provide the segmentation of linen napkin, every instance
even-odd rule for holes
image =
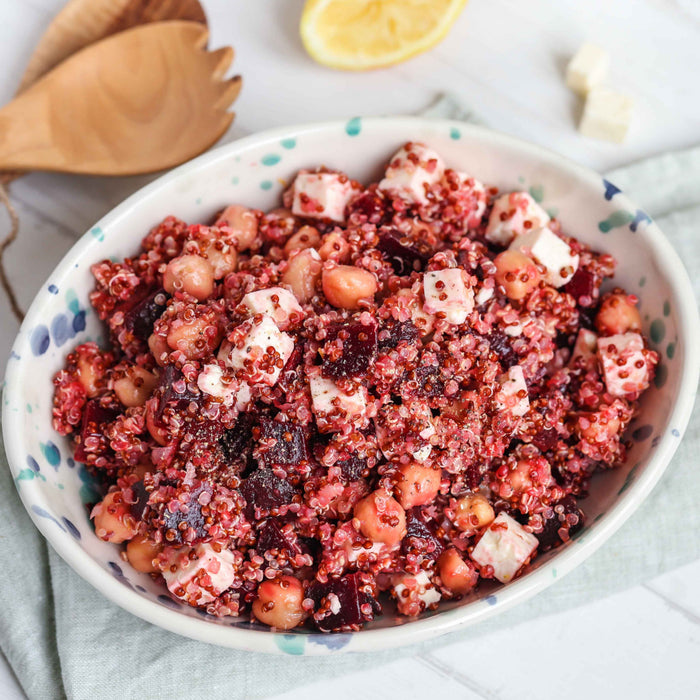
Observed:
[[[589,602],[628,588],[700,557],[700,478],[695,465],[700,446],[700,409],[696,406],[684,439],[660,484],[636,513],[606,545],[562,581],[517,608],[467,630],[431,642],[382,653],[345,655],[329,658],[273,657],[229,650],[188,640],[153,626],[116,607],[74,573],[45,542],[20,504],[2,449],[0,453],[0,621],[0,645],[30,700],[112,698],[153,700],[205,696],[209,700],[251,700],[281,693],[297,686],[373,666],[463,639],[483,636],[496,629]],[[666,233],[689,269],[697,300],[700,293],[700,147],[664,155],[609,173],[607,177],[643,206]],[[430,108],[426,115],[476,121],[474,114],[449,95]]]

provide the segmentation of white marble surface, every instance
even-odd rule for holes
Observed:
[[[692,0],[472,0],[448,38],[435,51],[392,69],[362,74],[342,74],[317,66],[303,53],[296,28],[303,0],[203,0],[210,17],[213,45],[232,44],[237,49],[236,70],[244,75],[245,85],[236,107],[238,117],[226,140],[269,127],[329,118],[417,111],[430,103],[441,90],[459,93],[492,127],[545,145],[601,171],[638,158],[700,142],[700,89],[696,72],[700,62],[700,1]],[[435,692],[458,698],[602,698],[699,697],[698,664],[700,652],[700,561],[644,584],[582,608],[533,621],[376,670],[291,691],[278,698],[288,700],[331,695],[336,699],[434,696]],[[15,183],[12,194],[23,224],[20,239],[8,255],[10,273],[25,307],[73,240],[120,200],[148,178],[100,179],[34,174]],[[581,104],[563,85],[562,72],[567,59],[585,39],[605,45],[613,55],[610,82],[636,99],[635,121],[627,143],[621,147],[582,139],[573,128]],[[64,0],[0,0],[0,103],[10,99],[33,45]],[[4,366],[17,326],[3,297],[0,301],[0,360]],[[24,697],[3,659],[0,663],[0,698],[11,700]],[[6,229],[7,219],[0,212],[0,233]]]

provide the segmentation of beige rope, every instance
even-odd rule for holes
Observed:
[[[9,198],[7,188],[5,182],[0,182],[0,201],[6,208],[10,219],[11,225],[10,232],[0,243],[0,284],[4,290],[8,298],[12,311],[20,324],[24,318],[24,313],[18,303],[15,292],[7,276],[4,261],[4,255],[7,248],[11,245],[18,235],[19,229],[19,218],[17,213]]]

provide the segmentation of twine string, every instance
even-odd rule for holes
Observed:
[[[0,181],[0,201],[5,207],[8,213],[10,220],[10,230],[8,234],[0,243],[0,283],[8,299],[12,312],[20,324],[24,318],[24,313],[19,304],[13,287],[7,275],[5,264],[5,253],[8,248],[16,239],[19,231],[19,218],[17,213],[9,198],[7,183]]]

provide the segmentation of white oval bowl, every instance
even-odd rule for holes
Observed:
[[[662,475],[680,441],[691,412],[698,379],[699,316],[688,277],[676,253],[653,222],[612,185],[593,172],[548,151],[486,129],[457,122],[393,116],[290,127],[254,135],[208,153],[154,181],[114,209],[73,246],[35,298],[17,338],[7,367],[3,414],[6,453],[21,497],[34,522],[65,562],[109,599],[148,622],[192,638],[242,650],[308,655],[379,650],[420,641],[474,624],[536,594],[576,567],[606,541],[638,507]],[[424,141],[442,154],[448,164],[502,190],[529,190],[549,210],[555,209],[564,231],[619,260],[615,282],[638,296],[645,329],[662,360],[655,384],[645,395],[631,431],[637,438],[624,467],[594,477],[590,496],[582,503],[587,519],[584,530],[565,546],[539,557],[523,576],[506,586],[484,584],[477,593],[413,620],[396,617],[391,609],[360,632],[330,635],[300,631],[278,633],[256,623],[231,618],[217,619],[171,600],[164,587],[120,560],[118,548],[96,538],[83,503],[94,499],[85,469],[73,462],[70,442],[56,434],[51,427],[52,377],[63,365],[67,352],[80,342],[103,339],[103,327],[89,307],[88,295],[94,284],[89,267],[103,258],[119,259],[135,254],[145,233],[170,213],[191,223],[205,221],[225,205],[237,202],[265,210],[278,205],[283,188],[298,169],[325,164],[366,183],[378,178],[391,154],[407,140]]]

